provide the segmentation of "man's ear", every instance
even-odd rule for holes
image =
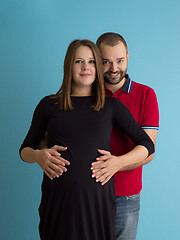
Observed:
[[[127,52],[127,62],[129,58],[129,52]]]

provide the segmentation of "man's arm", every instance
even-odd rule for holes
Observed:
[[[121,156],[112,156],[110,152],[103,150],[98,150],[99,152],[102,156],[96,159],[98,161],[93,163],[91,168],[92,172],[92,177],[95,177],[97,182],[101,182],[102,184],[103,185],[110,180],[110,179],[116,172],[121,171],[133,170],[149,162],[153,159],[155,153],[151,154],[148,158],[144,157],[143,159],[144,153],[143,146],[136,146],[133,150],[126,154]],[[145,129],[145,131],[149,136],[155,145],[157,133],[157,130],[151,129]]]
[[[99,157],[95,160],[99,160],[97,162],[93,162],[92,165],[91,169],[93,174],[91,176],[96,178],[96,182],[101,182],[102,185],[109,181],[114,174],[119,171],[125,166],[126,162],[129,162],[130,164],[135,163],[140,159],[141,161],[146,158],[147,158],[148,154],[148,152],[147,148],[141,145],[137,145],[129,152],[121,156],[117,156],[111,155],[111,153],[107,151],[98,149],[98,151],[102,156]]]
[[[153,158],[155,154],[154,152],[153,154],[152,154],[147,158],[145,160],[139,161],[135,163],[130,163],[126,162],[126,165],[122,167],[120,171],[126,171],[135,169],[140,167],[150,162]],[[158,130],[154,129],[144,129],[144,130],[149,136],[153,142],[155,146],[156,141],[157,133]]]
[[[21,157],[25,162],[30,163],[34,163],[36,162],[43,170],[46,174],[51,180],[62,175],[62,173],[67,171],[67,167],[66,169],[65,165],[70,165],[70,162],[61,157],[61,154],[57,151],[63,151],[67,150],[67,147],[57,146],[56,145],[51,148],[45,148],[41,150],[35,150],[29,147],[26,147],[22,149],[20,153]]]

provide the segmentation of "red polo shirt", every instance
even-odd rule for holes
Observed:
[[[110,90],[106,88],[106,95],[109,95],[119,99],[123,103],[125,104],[132,114],[140,126],[145,129],[159,129],[159,115],[157,99],[155,93],[153,89],[149,87],[135,82],[130,79],[128,75],[126,75],[127,80],[122,88],[119,89],[114,95]],[[142,166],[140,168],[128,171],[124,171],[116,173],[114,177],[116,196],[125,196],[137,194],[141,191],[142,187]],[[117,156],[122,155],[128,152],[134,148],[134,143],[121,131],[118,128],[114,127],[111,137],[111,153]]]

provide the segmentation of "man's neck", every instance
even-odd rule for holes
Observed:
[[[111,91],[114,95],[115,93],[116,92],[121,88],[123,87],[127,79],[124,77],[119,83],[115,85],[111,84],[105,82],[105,86],[110,90],[111,90]]]

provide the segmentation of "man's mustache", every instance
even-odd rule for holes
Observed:
[[[112,71],[108,71],[104,73],[107,74],[119,74],[121,72],[119,71],[114,72]]]

